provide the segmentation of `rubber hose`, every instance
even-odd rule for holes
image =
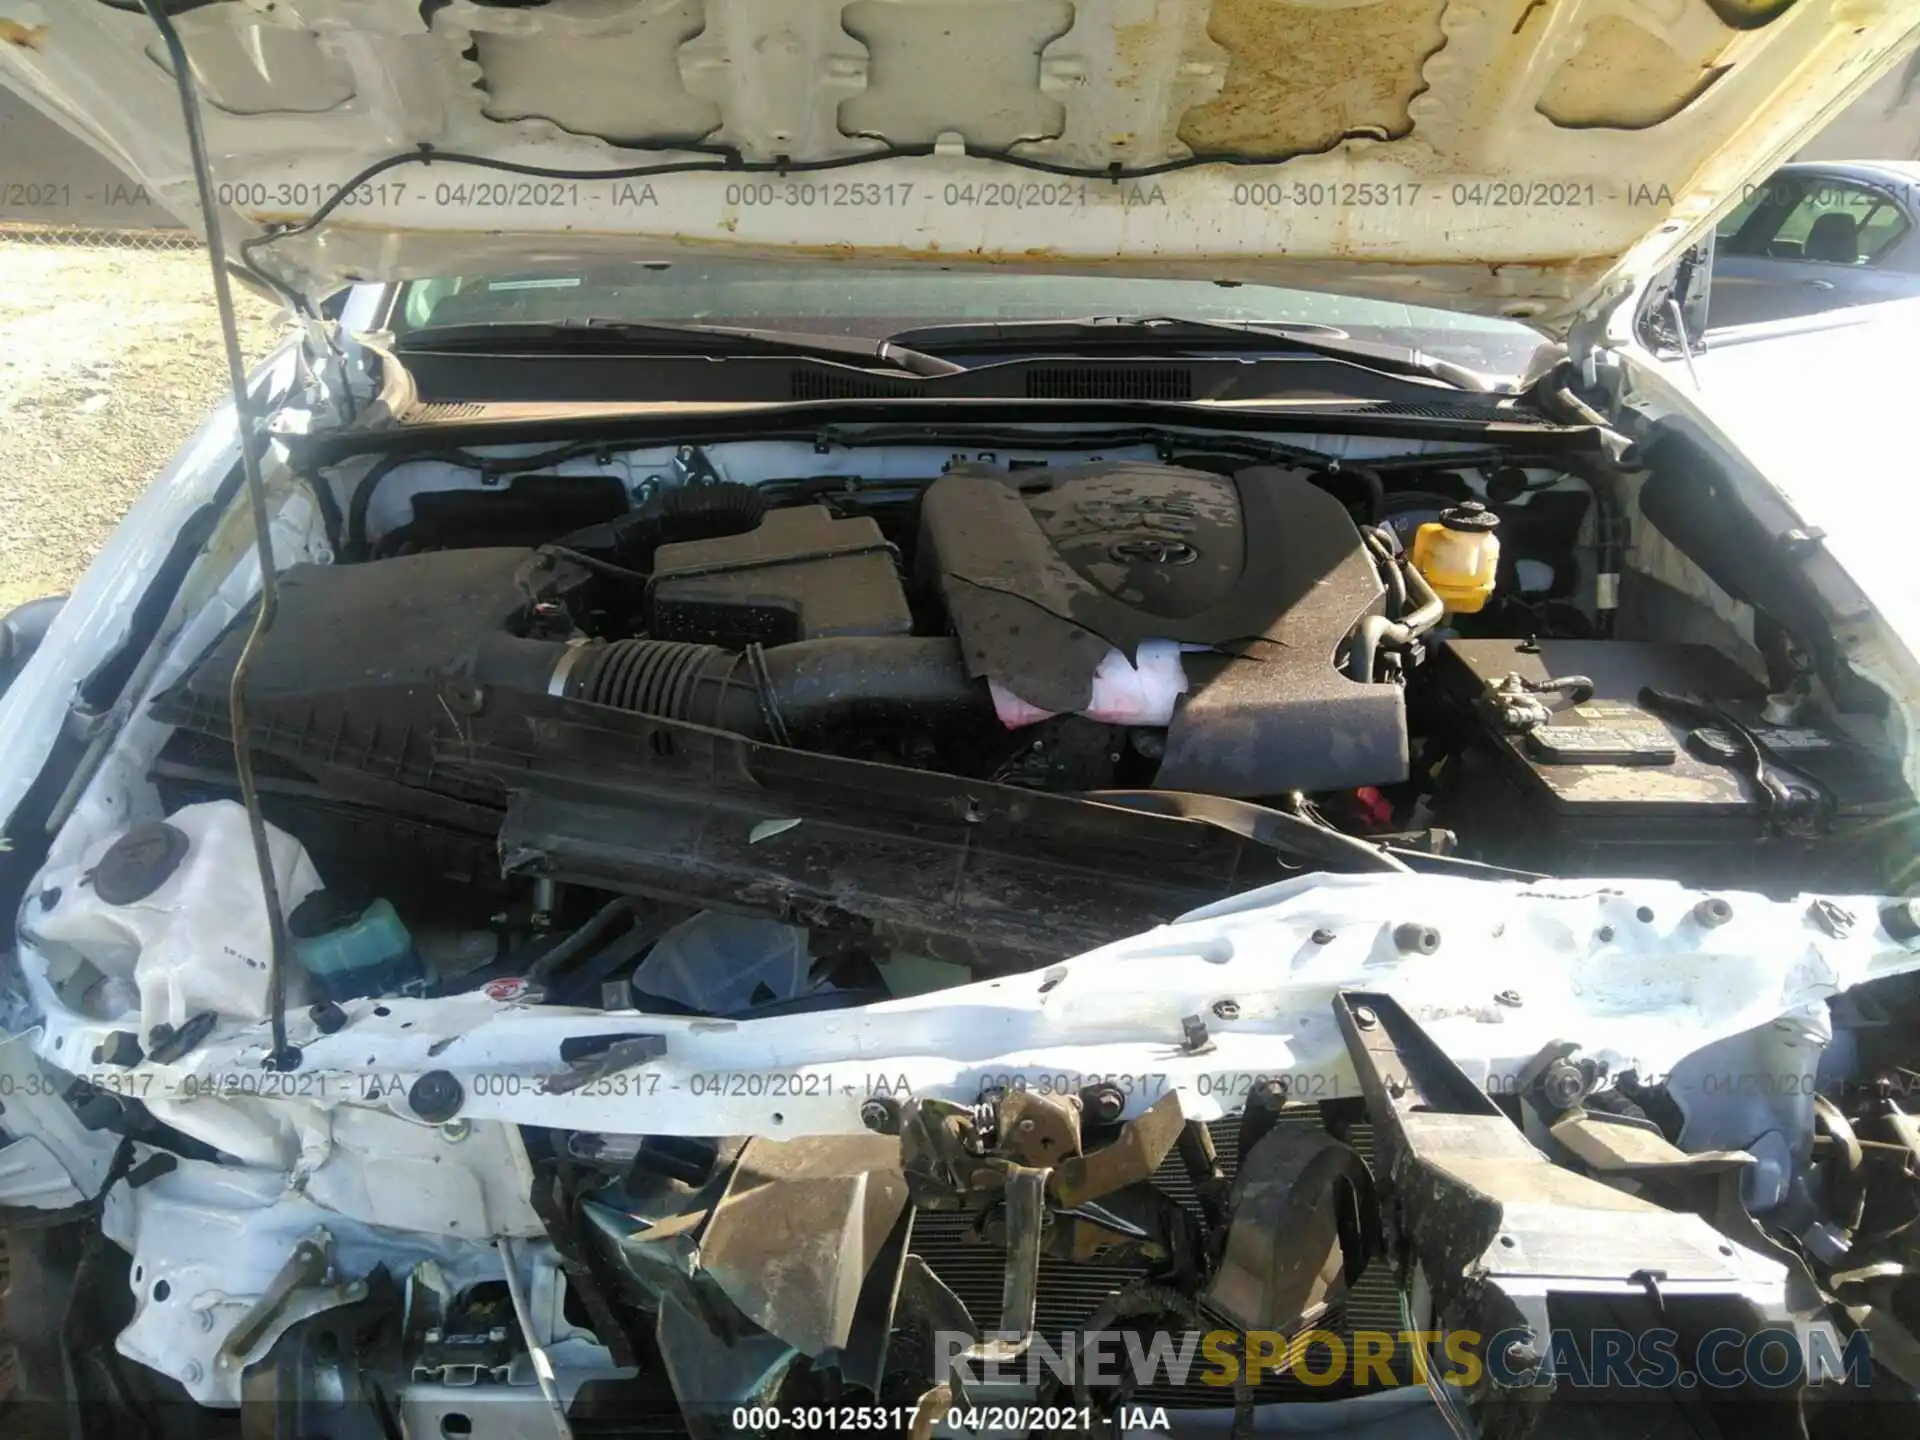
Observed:
[[[560,940],[539,955],[528,968],[527,978],[534,983],[545,983],[557,971],[604,937],[621,918],[633,910],[637,902],[631,897],[623,895],[607,902],[577,929]]]
[[[638,511],[573,532],[557,542],[575,550],[585,550],[631,568],[650,569],[657,549],[664,544],[710,539],[750,532],[758,525],[768,505],[764,493],[750,485],[727,482],[680,487],[661,491]]]
[[[981,723],[993,717],[987,686],[968,675],[956,640],[940,637],[838,637],[796,642],[761,651],[758,658],[699,643],[630,639],[580,647],[562,658],[556,693],[622,709],[700,724],[760,739],[819,735],[866,721],[936,725],[950,722]]]

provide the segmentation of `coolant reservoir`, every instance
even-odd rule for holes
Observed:
[[[1449,613],[1474,613],[1481,610],[1493,593],[1499,557],[1498,517],[1478,502],[1468,501],[1443,511],[1437,521],[1422,524],[1416,533],[1411,553],[1412,563],[1436,593]]]
[[[211,1011],[223,1018],[255,1023],[266,1018],[271,937],[246,812],[231,800],[185,806],[162,821],[141,825],[88,851],[77,864],[49,868],[22,915],[30,940],[58,964],[81,960],[114,983],[94,993],[137,993],[142,1035],[161,1022],[178,1028],[198,1012]],[[269,825],[268,844],[281,905],[289,910],[320,887],[320,878],[299,840]],[[297,1005],[307,999],[297,965],[288,966],[288,1003]]]
[[[320,994],[333,1001],[396,993],[427,978],[409,932],[388,900],[368,899],[337,890],[321,889],[310,894],[291,911],[288,921],[295,953]]]

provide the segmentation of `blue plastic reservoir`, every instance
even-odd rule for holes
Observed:
[[[303,902],[289,918],[295,952],[323,997],[336,1001],[395,993],[426,977],[406,927],[387,899],[375,899],[357,915]],[[318,928],[316,922],[328,926],[315,935],[299,932]]]

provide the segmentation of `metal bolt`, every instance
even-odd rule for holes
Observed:
[[[1549,1066],[1540,1079],[1542,1092],[1550,1102],[1561,1108],[1570,1107],[1580,1099],[1587,1089],[1587,1078],[1579,1067],[1566,1060],[1560,1060]]]
[[[459,1143],[468,1139],[472,1129],[471,1121],[461,1118],[446,1123],[440,1126],[443,1139],[450,1143]]]
[[[485,707],[487,695],[486,688],[478,684],[467,685],[452,684],[447,686],[444,692],[446,700],[453,709],[467,715],[479,715]]]
[[[1425,954],[1432,954],[1439,948],[1441,941],[1440,932],[1434,927],[1411,922],[1406,922],[1394,927],[1393,936],[1395,946],[1403,952]]]
[[[1596,933],[1598,940],[1603,943],[1612,942],[1616,933],[1611,925],[1602,925]]]
[[[1733,913],[1731,905],[1725,900],[1719,897],[1709,897],[1701,900],[1693,908],[1693,916],[1700,925],[1711,928],[1723,925],[1732,919]]]
[[[1362,1006],[1356,1008],[1353,1012],[1354,1022],[1359,1029],[1371,1029],[1378,1025],[1378,1018],[1375,1012],[1369,1007]]]
[[[204,1377],[204,1370],[198,1362],[188,1361],[182,1368],[180,1378],[184,1384],[190,1386],[198,1383]]]
[[[1523,1003],[1523,998],[1518,990],[1506,989],[1496,993],[1494,1000],[1496,1004],[1511,1008],[1521,1007]]]
[[[1240,1014],[1240,1008],[1236,1001],[1229,999],[1223,999],[1212,1005],[1212,1012],[1218,1019],[1231,1021],[1238,1018]]]
[[[1031,1118],[1021,1119],[1016,1128],[1020,1133],[1032,1133],[1036,1128],[1036,1122]]]
[[[1335,938],[1335,931],[1326,927],[1321,927],[1314,930],[1310,937],[1313,944],[1324,945],[1331,943]]]

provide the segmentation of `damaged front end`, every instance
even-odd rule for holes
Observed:
[[[521,1440],[853,1430],[921,1438],[1382,1433],[1464,1437],[1912,1433],[1920,1375],[1920,1115],[1920,910],[1876,897],[1911,878],[1913,798],[1882,732],[1920,688],[1865,703],[1824,596],[1761,566],[1783,620],[1687,604],[1768,592],[1730,579],[1709,456],[1625,444],[1593,415],[1376,372],[1269,425],[1175,368],[1026,370],[1004,415],[920,393],[967,367],[882,343],[872,372],[779,347],[781,398],[500,432],[463,387],[444,408],[386,357],[380,394],[348,425],[287,408],[258,430],[227,325],[255,571],[238,562],[238,478],[169,538],[132,631],[75,690],[102,703],[60,765],[20,762],[0,894],[19,903],[0,1047],[0,1221],[11,1252],[9,1437],[295,1440]],[[1623,268],[1644,222],[1623,197],[1581,259],[1536,264],[1507,218],[1434,260],[1402,234],[1379,258],[1517,314],[1546,313]],[[307,222],[248,244],[301,242],[349,195],[393,262],[457,202],[449,183],[411,221],[365,182],[404,162],[562,172],[429,146],[375,160]],[[172,61],[224,314],[223,227],[176,6],[141,0]],[[1170,213],[1148,271],[1220,277],[1189,245],[1274,248],[1268,223],[1187,224]],[[974,204],[942,117],[925,144],[887,146],[927,205]],[[861,244],[904,252],[956,233],[888,205]],[[962,6],[877,6],[911,16],[942,71]],[[660,162],[693,193],[748,161]],[[1232,170],[1188,191],[1184,213],[1220,217]],[[1791,52],[1807,78],[1845,39],[1836,23]],[[542,215],[575,241],[595,228],[593,199]],[[61,661],[0,716],[48,712]],[[1002,224],[971,255],[1047,254]],[[349,225],[314,245],[359,272]],[[685,202],[671,209],[675,244],[704,243]],[[1123,408],[1033,409],[1120,395]]]
[[[169,939],[171,907],[130,901],[140,996],[163,1019],[140,1035],[57,1004],[0,1052],[9,1144],[0,1155],[17,1278],[8,1321],[22,1356],[16,1412],[50,1425],[70,1384],[92,1434],[146,1411],[156,1433],[363,1437],[773,1433],[815,1422],[926,1436],[1277,1433],[1365,1428],[1496,1437],[1649,1426],[1695,1434],[1905,1432],[1920,1371],[1910,1235],[1920,1202],[1911,907],[1857,897],[1783,902],[1654,882],[1504,882],[1413,874],[1289,880],[1046,968],[875,1003],[730,1019],[555,1004],[522,977],[438,997],[396,992],[306,1005],[286,1019],[297,1068],[267,1068],[269,1028],[209,987],[249,973],[259,893],[244,865],[200,873],[199,857],[245,842],[239,807],[217,802],[176,813],[184,854],[151,826],[46,876],[22,914],[25,972],[98,997],[118,981],[98,913],[165,870],[201,888],[191,913],[233,917],[224,956]],[[305,855],[279,835],[288,899],[297,904]],[[37,1329],[19,1296],[25,1286],[60,1323]]]

